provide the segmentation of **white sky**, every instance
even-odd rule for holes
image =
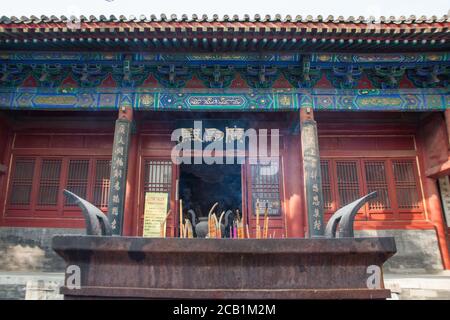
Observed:
[[[356,16],[398,16],[403,15],[408,16],[412,14],[418,16],[425,15],[429,16],[434,15],[439,17],[448,13],[450,6],[450,0],[324,0],[249,0],[222,0],[218,1],[206,0],[0,0],[0,16],[5,16],[56,15],[94,15],[98,16],[102,14],[107,16],[111,14],[128,16],[133,15],[138,16],[142,14],[148,16],[155,13],[158,17],[162,12],[168,15],[173,13],[178,15],[185,14],[209,14],[229,15],[238,14],[248,14],[252,16],[257,13],[262,15],[269,14],[273,16],[277,13],[284,15],[289,14],[293,16],[300,15],[321,15],[325,16],[330,15],[347,17],[351,15]]]

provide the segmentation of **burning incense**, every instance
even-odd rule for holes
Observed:
[[[206,238],[210,238],[211,226],[211,214],[208,214],[208,231],[206,237]]]
[[[209,238],[215,238],[216,236],[215,229],[215,221],[213,221],[213,214],[215,217],[215,213],[214,215],[213,212],[215,208],[218,204],[218,202],[216,202],[211,208],[208,214],[208,233],[206,237]],[[214,235],[213,232],[213,228],[214,230]]]
[[[239,209],[236,209],[236,224],[235,222],[236,230],[236,235],[238,239],[242,239],[245,238],[244,227],[243,219],[241,218],[239,213]]]
[[[218,222],[217,218],[215,214],[211,214],[213,215],[210,215],[208,226],[209,226],[209,230],[208,235],[209,233],[209,238],[217,238],[217,226]]]
[[[221,226],[222,220],[225,214],[225,212],[224,210],[220,216],[217,227],[218,238],[222,238],[221,230]]]
[[[251,238],[250,237],[249,227],[247,223],[246,226],[247,238]]]
[[[239,221],[237,224],[237,234],[239,239],[241,239],[245,238],[244,232],[244,228],[243,221]]]
[[[264,217],[264,223],[263,234],[263,238],[267,238],[268,234],[269,221],[268,210],[268,206],[266,205]]]
[[[259,199],[257,199],[256,204],[256,209],[255,207],[256,211],[256,238],[259,239],[260,237],[260,230],[259,213]]]
[[[221,238],[221,229],[219,223],[219,222],[216,215],[214,213],[213,218],[215,225],[215,238]]]
[[[189,238],[193,238],[193,228],[191,223],[189,219],[184,219],[186,220],[185,223],[185,231],[184,233],[185,237]]]

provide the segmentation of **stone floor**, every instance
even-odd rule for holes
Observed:
[[[63,298],[63,296],[59,294],[59,288],[64,282],[64,273],[53,273],[45,272],[41,273],[37,272],[0,272],[0,299],[15,300],[58,300]]]
[[[0,299],[29,300],[53,300],[62,299],[62,295],[59,294],[59,287],[63,284],[64,278],[64,273],[37,273],[15,272],[0,272]],[[433,274],[409,274],[405,273],[399,274],[384,274],[385,286],[391,290],[392,294],[391,300],[417,300],[440,299],[450,300],[450,271],[444,271]]]

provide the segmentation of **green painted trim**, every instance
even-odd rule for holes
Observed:
[[[7,88],[0,88],[0,109],[15,110],[89,110],[96,111],[117,109],[121,105],[129,105],[138,110],[167,111],[171,110],[190,111],[260,111],[264,112],[297,110],[300,108],[309,107],[315,110],[354,111],[435,111],[450,108],[450,89],[431,89],[387,90],[376,89],[372,90],[338,90],[312,89],[290,90],[243,90],[239,91],[215,90],[183,90],[149,89],[130,90],[117,88],[111,89],[53,89],[37,88],[31,89]]]

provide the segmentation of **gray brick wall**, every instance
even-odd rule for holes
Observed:
[[[443,270],[442,260],[439,248],[437,237],[435,230],[360,230],[355,232],[355,236],[359,237],[366,236],[381,236],[394,236],[396,240],[397,252],[394,256],[390,258],[384,266],[384,272],[408,272],[413,273],[434,272],[438,272]]]
[[[36,228],[22,228],[0,227],[0,271],[31,272],[63,272],[64,268],[64,262],[51,248],[51,237],[58,234],[83,234],[85,230],[79,229]]]

